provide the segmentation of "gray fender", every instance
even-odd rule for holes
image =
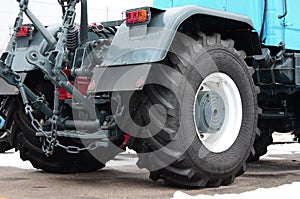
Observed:
[[[185,21],[192,20],[189,26],[192,27],[200,27],[200,30],[205,31],[208,29],[215,32],[222,31],[228,32],[229,29],[231,31],[244,30],[243,35],[240,32],[237,34],[243,44],[239,46],[248,53],[259,53],[260,46],[258,40],[258,34],[255,33],[251,19],[245,16],[201,7],[192,5],[188,6],[173,8],[165,10],[160,10],[151,8],[152,17],[151,22],[147,25],[129,27],[124,23],[121,25],[114,38],[102,65],[105,66],[111,66],[133,64],[137,64],[160,61],[164,59],[174,38],[176,32]],[[245,37],[251,38],[245,46]]]

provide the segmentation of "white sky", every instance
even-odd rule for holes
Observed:
[[[88,0],[89,18],[89,23],[95,22],[99,22],[109,20],[115,20],[122,18],[121,12],[131,8],[135,8],[143,6],[152,6],[154,0],[105,0],[107,1],[99,0]],[[61,10],[56,0],[29,0],[30,5],[30,9],[39,19],[43,24],[47,25],[53,23],[61,22]],[[14,21],[19,9],[16,0],[0,0],[0,50],[5,48],[7,42],[9,37],[9,28],[13,26]],[[80,15],[77,16],[78,20]],[[78,12],[80,9],[78,6]]]

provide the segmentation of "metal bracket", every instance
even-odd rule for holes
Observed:
[[[91,107],[92,102],[79,92],[78,89],[71,84],[70,83],[67,77],[63,72],[62,70],[56,71],[54,73],[54,64],[52,63],[45,57],[35,50],[31,50],[27,53],[26,58],[29,63],[34,65],[40,69],[53,84],[57,86],[62,87],[73,96],[73,97],[77,102],[81,103],[84,108],[92,115],[94,115],[95,111],[97,111],[92,105]]]

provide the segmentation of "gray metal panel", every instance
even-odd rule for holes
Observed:
[[[28,49],[37,49],[37,46],[32,46],[28,48],[17,48],[15,51],[15,57],[13,61],[12,69],[16,71],[30,71],[36,69],[36,67],[27,62],[26,57],[25,58]]]
[[[15,52],[15,55],[12,66],[12,69],[18,72],[29,71],[34,70],[37,68],[36,67],[27,62],[26,57],[27,52],[28,52],[31,50],[37,50],[41,53],[44,53],[47,47],[47,43],[45,39],[43,38],[39,32],[34,32],[33,38],[32,39],[28,47],[25,47],[17,48]],[[59,25],[55,24],[53,25],[47,27],[47,28],[49,32],[53,35],[55,35],[59,29]]]
[[[130,91],[139,90],[143,89],[143,87],[147,79],[151,66],[150,64],[144,64],[142,65],[132,65],[124,67],[125,66],[115,67],[96,67],[93,72],[93,76],[90,84],[88,92],[95,93],[93,92],[98,92],[121,91]]]
[[[139,32],[145,32],[143,31],[138,31],[138,27],[127,27],[124,22],[120,27],[112,42],[112,43],[102,65],[107,66],[117,65],[134,64],[160,61],[165,57],[171,44],[176,32],[182,22],[194,15],[208,15],[239,22],[243,24],[250,29],[254,29],[251,19],[245,16],[201,7],[192,5],[182,7],[172,8],[158,14],[153,17],[150,24],[148,25],[146,34],[135,35],[131,33],[132,31]],[[141,29],[146,28],[142,26]]]

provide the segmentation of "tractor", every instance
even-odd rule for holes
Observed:
[[[131,9],[126,11],[126,19],[117,21],[89,24],[88,17],[87,0],[57,0],[62,9],[62,22],[55,25],[44,26],[30,9],[30,0],[17,0],[19,5],[19,13],[16,18],[10,40],[0,59],[0,128],[0,151],[4,152],[12,148],[19,150],[21,159],[30,161],[35,168],[54,173],[70,173],[91,172],[103,168],[106,162],[112,159],[127,148],[136,151],[138,158],[137,166],[149,170],[151,180],[163,180],[170,186],[191,188],[208,187],[216,187],[233,183],[234,179],[245,172],[247,162],[257,160],[267,152],[267,148],[272,142],[272,132],[294,132],[299,141],[300,117],[300,107],[298,101],[300,97],[300,43],[295,40],[300,33],[300,27],[296,9],[300,4],[297,0],[240,0],[238,4],[233,0],[154,0],[154,6]],[[76,4],[80,4],[80,24],[76,23]],[[32,23],[23,23],[25,15]]]

